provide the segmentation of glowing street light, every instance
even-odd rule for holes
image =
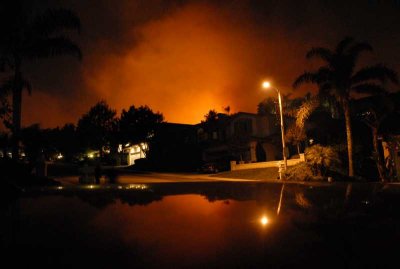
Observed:
[[[270,82],[266,81],[265,80],[262,84],[262,87],[266,89],[270,88],[271,86]]]
[[[280,91],[276,88],[272,87],[270,82],[266,81],[265,80],[262,84],[262,87],[265,89],[271,89],[271,88],[276,90],[278,94],[279,107],[280,111],[280,123],[281,127],[282,145],[282,149],[284,164],[284,171],[288,170],[287,169],[287,164],[286,149],[284,135],[284,130],[283,111],[281,98],[281,94]]]

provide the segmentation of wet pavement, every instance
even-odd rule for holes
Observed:
[[[398,268],[399,264],[397,257],[400,234],[400,187],[396,185],[345,183],[321,184],[317,185],[243,182],[203,182],[165,183],[135,184],[67,185],[48,188],[26,189],[15,197],[3,202],[1,209],[1,250],[4,255],[3,263],[10,262],[16,267],[66,268],[79,267],[108,268],[340,268]]]
[[[216,182],[220,181],[243,182],[252,182],[258,180],[240,179],[234,179],[219,177],[214,174],[185,173],[166,173],[144,172],[139,172],[135,173],[120,173],[116,176],[115,183],[120,184],[161,183],[169,183],[174,182],[178,183],[187,182]],[[55,177],[55,180],[59,181],[63,185],[79,185],[79,176],[66,176],[64,177]],[[102,176],[100,180],[100,184],[108,184],[109,180],[107,176]],[[93,184],[95,181],[94,177],[90,178]],[[279,181],[273,180],[268,180],[271,182],[277,182]]]

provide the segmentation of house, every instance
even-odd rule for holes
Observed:
[[[136,144],[131,144],[129,143],[124,146],[121,143],[118,148],[118,153],[122,154],[121,163],[122,164],[127,165],[131,165],[135,164],[135,161],[139,159],[146,158],[146,156],[149,146],[148,148],[148,143],[144,142]]]
[[[192,171],[200,167],[203,162],[219,162],[227,164],[232,160],[247,162],[269,161],[281,158],[281,142],[280,129],[274,116],[262,115],[250,113],[240,112],[233,115],[219,114],[217,119],[194,125],[188,124],[166,123],[162,123],[158,125],[150,139],[146,142],[132,145],[128,144],[123,147],[120,144],[119,152],[123,153],[124,159],[123,164],[131,165],[136,163],[138,159],[144,159],[139,166],[144,169],[152,169],[168,171]]]
[[[279,149],[280,137],[279,128],[276,124],[275,117],[267,115],[261,115],[243,112],[239,112],[231,115],[218,114],[218,118],[214,120],[197,124],[197,130],[198,142],[202,150],[202,158],[204,162],[217,162],[235,160],[245,162],[270,161],[281,157],[281,153]]]

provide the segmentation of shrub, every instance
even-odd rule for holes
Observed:
[[[303,162],[288,168],[285,175],[287,180],[310,181],[309,180],[315,179],[314,178],[311,168],[307,163]]]
[[[305,152],[305,158],[306,162],[311,168],[314,175],[319,176],[325,176],[326,172],[331,168],[339,164],[340,162],[337,151],[333,147],[327,146],[322,146],[317,144],[306,149]]]

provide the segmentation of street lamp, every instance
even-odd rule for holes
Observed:
[[[270,82],[266,81],[265,80],[262,84],[262,86],[264,89],[268,89],[272,88],[276,90],[278,94],[279,107],[280,113],[280,123],[281,127],[282,145],[282,149],[284,164],[284,171],[288,170],[287,169],[287,164],[286,149],[284,135],[284,128],[283,113],[281,95],[280,91],[278,89],[271,86]]]

